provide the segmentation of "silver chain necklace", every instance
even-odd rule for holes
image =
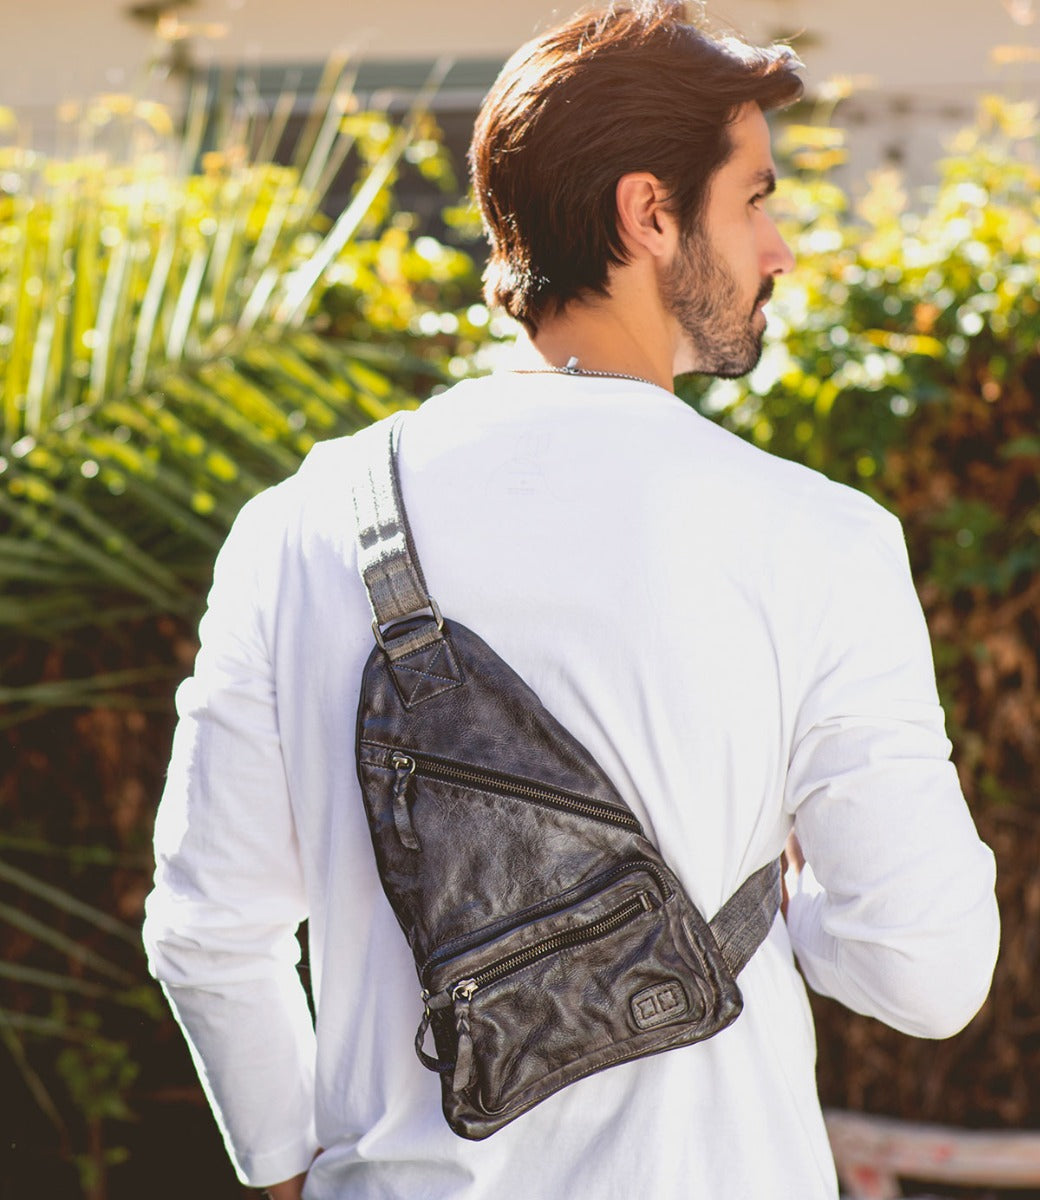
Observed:
[[[660,385],[646,378],[624,373],[581,368],[578,365],[579,359],[572,355],[564,367],[532,368],[528,369],[518,368],[515,373],[522,374],[551,373],[575,376],[614,378],[647,384],[654,387],[659,387]]]

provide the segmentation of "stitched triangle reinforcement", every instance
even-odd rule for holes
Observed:
[[[463,679],[449,642],[444,638],[428,646],[420,649],[392,663],[393,677],[403,703],[409,708],[453,688],[461,686]]]

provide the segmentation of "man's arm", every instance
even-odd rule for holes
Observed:
[[[804,974],[814,989],[912,1035],[949,1037],[970,1020],[987,996],[999,940],[992,853],[980,841],[959,788],[937,696],[927,630],[913,586],[899,523],[866,502],[829,563],[829,585],[812,610],[807,683],[790,761],[786,802],[808,866],[792,885],[786,912],[789,931]]]
[[[792,890],[796,885],[801,872],[805,864],[804,855],[796,835],[792,832],[788,838],[781,856],[781,886],[782,890],[781,913],[786,921],[790,897],[789,885]]]
[[[293,1179],[310,1164],[316,1147],[313,1107],[314,1033],[306,998],[296,971],[298,925],[307,913],[297,842],[278,734],[266,612],[279,550],[279,504],[275,489],[245,507],[219,557],[194,674],[177,692],[179,721],[168,778],[156,822],[156,885],[146,905],[145,940],[153,973],[160,980],[185,1036],[240,1180],[255,1187]]]
[[[307,1173],[303,1172],[291,1179],[280,1183],[270,1185],[261,1191],[261,1197],[265,1200],[301,1200],[303,1184]]]

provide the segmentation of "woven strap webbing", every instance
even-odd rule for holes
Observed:
[[[433,609],[407,520],[396,465],[396,448],[404,414],[398,413],[355,434],[350,441],[357,455],[352,474],[352,489],[356,526],[358,567],[370,601],[377,629]],[[431,618],[384,645],[392,661],[442,639],[439,619]]]

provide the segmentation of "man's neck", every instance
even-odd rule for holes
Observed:
[[[572,301],[563,312],[545,319],[531,340],[536,354],[549,367],[562,368],[576,357],[578,369],[642,378],[668,390],[674,390],[673,356],[674,349],[666,328],[659,319],[648,321],[649,311],[634,303],[620,303],[619,296],[602,299]]]

